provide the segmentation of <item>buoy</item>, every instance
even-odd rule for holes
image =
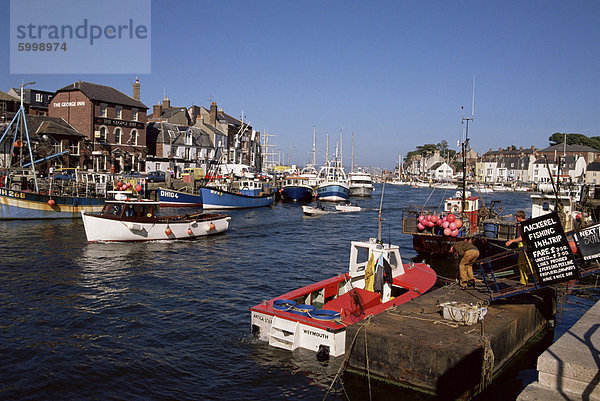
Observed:
[[[453,230],[452,229],[451,236],[453,237],[457,237],[459,233],[459,230],[457,229]]]
[[[188,228],[187,231],[188,235],[192,235],[193,233],[192,229],[190,228]]]
[[[457,226],[455,222],[451,222],[449,225],[449,229],[452,230],[458,229],[457,228]]]
[[[55,202],[53,199],[49,199],[47,202],[47,203],[50,207],[54,207],[56,203]]]
[[[143,187],[139,184],[137,184],[134,189],[135,189],[136,192],[141,192],[142,188]]]
[[[420,230],[424,230],[425,226],[420,222],[417,224],[417,228]]]
[[[165,230],[165,234],[168,236],[170,236],[172,233],[172,229],[169,227],[168,226]]]
[[[450,228],[445,228],[443,233],[445,234],[443,235],[450,236],[452,231]]]
[[[444,220],[442,224],[442,227],[445,229],[449,227],[450,223],[446,220]]]
[[[462,220],[458,219],[457,218],[454,222],[454,224],[457,226],[455,227],[459,229],[461,228],[463,224]]]
[[[453,214],[448,214],[446,218],[449,223],[453,222],[456,218],[457,217]]]
[[[23,142],[19,139],[20,140],[16,140],[13,145],[14,145],[15,148],[19,148],[23,146]]]

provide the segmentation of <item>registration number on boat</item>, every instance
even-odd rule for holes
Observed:
[[[25,199],[25,193],[17,192],[10,190],[4,189],[0,189],[0,195],[2,196],[6,196],[10,197],[19,198]]]

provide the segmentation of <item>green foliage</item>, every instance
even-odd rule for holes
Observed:
[[[409,160],[412,156],[419,155],[424,156],[429,154],[433,154],[437,149],[442,156],[448,159],[453,159],[457,152],[453,150],[448,148],[448,143],[444,139],[440,143],[436,144],[427,144],[421,145],[416,147],[416,150],[408,152],[404,160],[405,161]]]
[[[571,145],[580,145],[589,146],[597,150],[600,150],[600,137],[588,137],[582,134],[574,133],[557,133],[559,132],[553,134],[549,137],[550,145],[553,146],[558,144],[562,144],[566,138],[566,144]]]

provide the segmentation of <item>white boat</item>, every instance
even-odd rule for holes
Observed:
[[[350,172],[348,175],[349,179],[349,184],[350,196],[367,197],[371,196],[374,189],[372,179],[370,175],[366,172],[359,169],[359,170]]]
[[[331,213],[332,212],[322,207],[316,207],[304,205],[303,204],[302,209],[304,214],[310,216],[315,216],[327,214]]]
[[[230,217],[222,214],[197,213],[179,216],[159,216],[159,202],[140,199],[124,199],[120,196],[117,200],[107,200],[103,210],[99,214],[81,213],[88,242],[141,241],[190,239],[202,236],[218,234],[227,231],[229,224]]]
[[[363,209],[359,206],[354,204],[339,204],[335,206],[336,211],[343,212],[357,212],[362,210]]]

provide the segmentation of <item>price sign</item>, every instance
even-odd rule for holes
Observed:
[[[588,227],[584,229],[577,231],[573,236],[577,244],[583,258],[586,262],[594,260],[600,258],[600,224],[596,224],[596,225]]]
[[[578,278],[578,271],[574,256],[570,247],[557,213],[553,212],[533,219],[527,220],[522,223],[524,236],[524,240],[527,246],[527,250],[534,269],[537,273],[539,280],[542,285],[547,285],[566,281]]]

